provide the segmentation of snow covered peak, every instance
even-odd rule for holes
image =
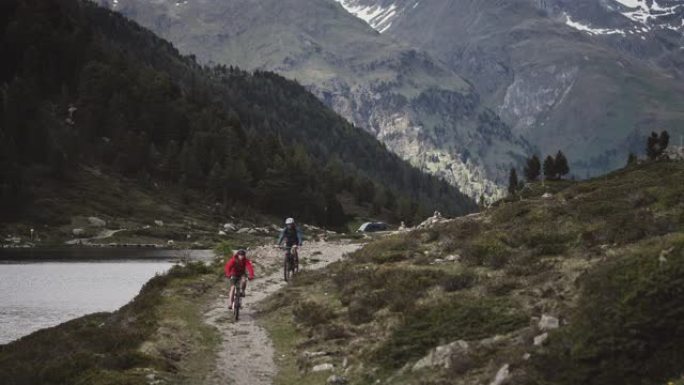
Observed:
[[[350,13],[363,20],[380,33],[384,32],[390,28],[394,20],[401,12],[403,8],[392,2],[353,0],[334,0],[339,3]],[[421,1],[417,0],[411,4],[409,8],[415,8]]]
[[[612,0],[620,6],[620,13],[632,21],[640,23],[648,27],[656,27],[667,28],[682,31],[684,30],[684,1],[680,0]]]

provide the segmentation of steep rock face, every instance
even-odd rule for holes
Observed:
[[[522,135],[545,154],[561,149],[568,153],[575,174],[579,176],[593,175],[623,165],[629,151],[643,152],[643,135],[652,130],[667,129],[678,134],[684,128],[684,84],[679,80],[684,66],[682,24],[683,0],[517,0],[505,2],[485,2],[473,0],[338,0],[350,13],[371,13],[378,9],[392,9],[392,13],[382,19],[382,33],[424,49],[442,60],[453,70],[471,80],[487,105],[496,111],[512,128],[515,135]],[[368,23],[376,28],[380,27],[371,19]]]
[[[350,121],[376,135],[393,151],[416,165],[442,176],[473,198],[483,194],[492,197],[500,196],[507,171],[533,150],[525,140],[514,134],[494,113],[483,106],[472,85],[426,53],[375,31],[364,22],[351,15],[333,1],[270,0],[262,1],[240,0],[205,0],[171,1],[119,0],[108,5],[173,42],[184,53],[196,55],[201,62],[236,66],[254,70],[264,69],[276,71],[303,84],[328,105]]]

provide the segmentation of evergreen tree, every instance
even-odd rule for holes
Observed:
[[[509,195],[514,195],[516,192],[518,188],[518,179],[517,172],[515,168],[511,168],[510,172],[509,177],[508,191]]]
[[[558,151],[554,160],[554,167],[556,175],[559,179],[568,174],[570,170],[567,159],[562,151]]]
[[[654,160],[661,156],[664,152],[669,144],[669,133],[666,131],[662,131],[660,135],[654,132],[652,132],[650,137],[648,137],[647,142],[647,147],[646,151],[647,155],[650,160]]]
[[[628,166],[634,165],[636,164],[638,160],[636,155],[634,153],[630,152],[628,156],[627,165]]]
[[[526,161],[527,163],[524,169],[525,178],[530,182],[536,181],[539,176],[541,172],[541,163],[539,159],[536,155],[534,155]]]
[[[545,159],[545,160],[543,164],[543,170],[545,178],[548,179],[552,180],[556,178],[557,172],[555,166],[555,162],[554,158],[549,155]]]

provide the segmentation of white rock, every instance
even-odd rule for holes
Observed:
[[[424,357],[415,363],[412,368],[412,371],[417,371],[424,368],[433,367],[440,367],[449,368],[451,365],[453,360],[460,356],[464,356],[468,354],[470,350],[467,342],[463,340],[459,340],[446,345],[439,346],[431,351]]]
[[[457,262],[461,260],[461,256],[457,254],[453,255],[450,255],[445,258],[446,261],[453,262]]]
[[[509,364],[504,364],[499,370],[496,375],[494,380],[489,384],[491,385],[500,385],[502,384],[510,377]]]
[[[90,217],[89,216],[88,221],[91,226],[98,227],[105,227],[106,225],[106,221],[96,217]]]
[[[237,230],[237,233],[240,234],[246,233],[250,231],[250,229],[248,228],[239,228],[241,229]]]
[[[305,351],[304,354],[304,356],[310,359],[312,358],[324,356],[328,355],[328,353],[324,351],[320,351],[314,352]]]
[[[167,245],[173,245],[175,244],[174,240],[168,240],[167,243]]]
[[[222,230],[219,230],[218,233],[218,235],[223,236],[227,235],[226,234],[226,232]]]
[[[231,223],[226,223],[223,225],[223,229],[226,231],[230,231],[234,232],[237,230],[237,226]]]
[[[529,360],[531,358],[531,354],[530,353],[526,353],[522,356],[523,360]]]
[[[336,375],[332,375],[326,380],[327,385],[344,385],[348,383],[347,379],[341,376]]]
[[[73,229],[72,230],[72,234],[75,236],[79,236],[83,234],[84,234],[85,230],[81,228],[75,228]]]
[[[544,344],[544,343],[548,338],[548,333],[545,332],[545,333],[539,335],[535,337],[534,338],[534,343],[533,341],[534,346],[540,346]]]
[[[155,220],[154,223],[157,226],[164,226],[164,222],[161,220]]]
[[[558,318],[549,315],[543,314],[545,315],[542,315],[541,319],[538,324],[539,329],[543,331],[556,329],[560,327]]]
[[[249,234],[257,234],[259,231],[256,229],[250,229],[246,232]]]
[[[334,369],[334,368],[333,364],[327,363],[323,363],[325,364],[320,364],[315,366],[312,368],[312,372],[316,372],[329,371]]]
[[[554,196],[552,194],[547,192],[548,193],[544,193],[542,196],[543,199],[550,199]]]

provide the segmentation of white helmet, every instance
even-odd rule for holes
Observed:
[[[285,224],[287,225],[294,224],[295,222],[293,218],[288,218],[285,220]]]

